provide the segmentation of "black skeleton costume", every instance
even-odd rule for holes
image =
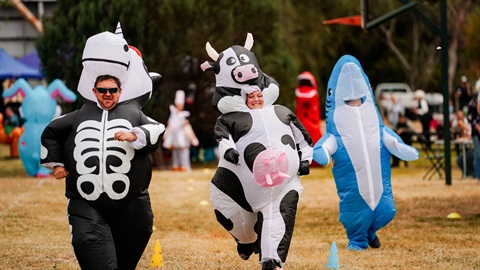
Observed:
[[[79,83],[78,90],[84,99],[84,106],[78,110],[53,120],[46,128],[42,135],[42,165],[51,168],[57,165],[63,165],[69,173],[66,179],[66,196],[69,200],[68,207],[68,215],[74,251],[82,269],[135,269],[152,233],[153,217],[148,190],[151,177],[151,166],[148,153],[156,150],[159,146],[159,138],[164,130],[164,126],[143,114],[142,107],[150,97],[152,89],[152,81],[140,56],[130,47],[122,36],[107,32],[103,32],[89,38],[86,43],[82,59],[84,68]],[[96,77],[107,74],[120,78],[123,90],[118,105],[109,111],[102,109],[92,91]],[[137,140],[132,142],[113,140],[114,133],[121,130],[132,131],[137,135]]]
[[[201,65],[203,70],[214,71],[216,76],[216,89],[211,104],[223,114],[216,121],[215,133],[219,146],[220,159],[217,170],[211,182],[211,198],[218,222],[234,237],[238,244],[238,251],[247,253],[251,250],[261,254],[259,260],[265,270],[275,266],[283,266],[287,256],[294,227],[298,200],[303,189],[298,175],[308,174],[308,167],[312,160],[312,140],[300,121],[288,108],[280,105],[273,105],[279,94],[279,87],[276,81],[261,71],[255,56],[250,50],[253,45],[253,37],[248,33],[245,46],[232,46],[218,54],[207,42],[207,52],[214,62],[206,62]],[[246,104],[246,95],[261,89],[264,99],[263,109],[250,110]]]

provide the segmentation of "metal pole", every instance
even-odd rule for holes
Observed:
[[[441,48],[442,52],[441,56],[442,68],[442,91],[444,99],[443,103],[444,127],[444,133],[443,131],[444,139],[445,173],[445,177],[446,185],[451,185],[451,159],[450,142],[449,121],[449,100],[448,77],[448,39],[447,16],[447,5],[446,0],[441,0]]]

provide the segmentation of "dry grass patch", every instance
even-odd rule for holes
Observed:
[[[350,251],[345,250],[348,242],[343,226],[338,220],[338,199],[330,168],[315,168],[310,175],[301,179],[305,189],[300,200],[293,240],[285,269],[325,269],[331,243],[336,241],[341,269],[480,269],[480,185],[473,179],[460,180],[460,172],[454,168],[452,186],[445,185],[444,180],[436,179],[429,181],[421,180],[427,164],[422,161],[409,162],[409,168],[394,169],[392,183],[398,214],[387,227],[378,232],[383,246],[378,250]],[[160,240],[165,269],[260,269],[256,255],[252,256],[249,261],[242,261],[236,253],[236,246],[232,238],[216,221],[209,199],[209,182],[215,168],[202,168],[197,166],[190,174],[166,171],[154,171],[150,191],[155,217],[155,231],[137,269],[149,269],[155,240]],[[4,159],[0,157],[0,269],[79,269],[71,247],[66,214],[66,199],[64,195],[64,183],[51,178],[39,179],[28,177],[24,171],[20,161]],[[452,212],[459,212],[463,217],[459,220],[450,220],[445,217]]]

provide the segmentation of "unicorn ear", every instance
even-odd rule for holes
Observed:
[[[124,38],[123,34],[123,30],[122,30],[120,22],[118,22],[115,30],[115,34],[123,38]]]
[[[244,47],[248,50],[250,51],[253,46],[254,41],[253,39],[253,35],[251,33],[247,33],[247,36]]]

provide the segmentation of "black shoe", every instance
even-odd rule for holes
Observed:
[[[377,235],[373,240],[369,242],[369,246],[372,248],[379,248],[381,245],[380,241]]]
[[[276,261],[272,259],[266,262],[263,262],[262,266],[262,270],[273,270],[278,268],[281,269],[281,264]]]
[[[252,253],[253,253],[253,249],[251,244],[245,244],[237,243],[237,251],[239,255],[242,260],[248,260]]]

